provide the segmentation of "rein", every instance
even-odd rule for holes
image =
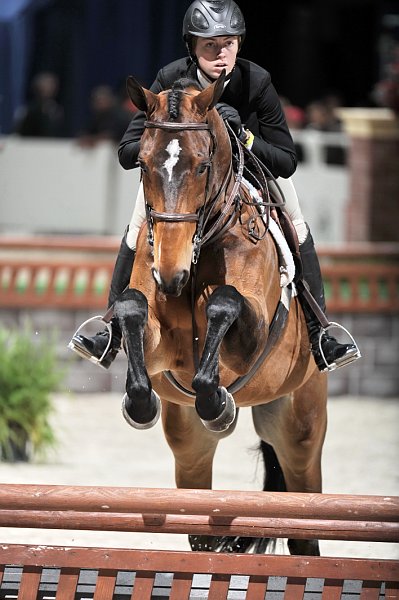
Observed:
[[[195,318],[195,295],[197,275],[197,265],[201,249],[205,245],[219,238],[225,231],[229,229],[236,220],[240,209],[240,200],[239,191],[244,169],[244,155],[241,145],[238,143],[239,158],[237,171],[234,175],[232,162],[215,197],[208,201],[209,189],[209,169],[204,195],[204,203],[201,210],[195,213],[171,213],[156,211],[146,203],[146,208],[148,231],[148,242],[153,246],[153,221],[164,222],[196,222],[197,226],[193,241],[191,293],[193,342],[193,354],[195,369],[198,370],[199,364],[198,328]],[[210,167],[211,165],[217,143],[216,138],[209,124],[204,122],[192,122],[182,123],[159,121],[147,121],[143,124],[146,128],[161,129],[167,131],[173,131],[204,130],[209,132],[212,142],[212,149],[210,157]],[[234,184],[220,213],[214,222],[206,229],[214,206],[227,187],[233,176],[235,177]]]
[[[197,226],[193,241],[193,245],[191,294],[193,342],[193,354],[195,370],[199,367],[198,327],[195,318],[195,296],[197,273],[197,265],[201,248],[219,238],[225,231],[229,229],[238,217],[241,207],[240,188],[242,181],[245,163],[243,146],[239,141],[229,125],[225,123],[231,138],[235,140],[238,156],[235,173],[232,162],[215,197],[208,202],[209,182],[209,170],[204,194],[205,200],[201,210],[195,213],[172,213],[156,211],[146,201],[146,209],[148,229],[148,242],[153,246],[153,222],[196,222]],[[228,387],[228,391],[235,392],[242,388],[254,375],[271,351],[285,324],[288,314],[288,308],[291,296],[291,289],[289,288],[286,299],[282,296],[270,325],[270,329],[267,343],[261,355],[247,374],[239,378]],[[167,131],[208,131],[212,140],[212,149],[210,157],[210,168],[217,144],[215,136],[208,123],[202,122],[192,122],[182,123],[146,120],[144,124],[145,128],[161,129]],[[213,208],[217,201],[228,186],[233,176],[235,181],[220,213],[212,224],[206,230]],[[262,182],[261,189],[266,191],[267,196],[261,204],[265,208],[272,204],[269,194],[265,172],[255,158],[256,167]],[[189,396],[196,396],[191,391],[186,389],[178,382],[170,371],[164,371],[164,375],[171,384],[183,393]],[[266,234],[268,227],[269,211],[266,211],[266,222],[265,233],[262,237],[253,236],[257,242]]]
[[[248,372],[244,375],[239,377],[226,388],[229,393],[234,393],[242,389],[252,378],[269,355],[283,330],[287,321],[289,311],[289,307],[292,296],[292,285],[282,289],[282,293],[274,315],[270,324],[268,338],[265,346],[261,354]],[[187,396],[194,398],[196,397],[195,392],[189,390],[179,383],[170,370],[162,372],[168,381],[178,390]]]

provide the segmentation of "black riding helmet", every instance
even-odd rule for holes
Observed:
[[[207,37],[226,36],[233,35],[240,36],[240,46],[241,46],[246,33],[244,17],[238,5],[232,0],[194,0],[186,12],[183,22],[183,39],[185,42],[190,56],[196,63],[196,58],[192,50],[192,37]]]

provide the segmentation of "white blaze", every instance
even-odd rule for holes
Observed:
[[[169,143],[166,149],[169,155],[169,158],[165,162],[163,166],[167,171],[169,176],[169,182],[172,178],[173,167],[177,164],[179,155],[181,151],[181,148],[179,144],[178,139],[172,139]]]

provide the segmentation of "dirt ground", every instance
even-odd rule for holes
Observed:
[[[149,431],[133,431],[125,422],[120,412],[121,396],[116,394],[90,394],[72,395],[63,394],[55,396],[55,410],[53,421],[59,445],[47,458],[45,462],[12,464],[0,463],[0,481],[6,483],[130,486],[160,488],[175,488],[173,458],[164,438],[160,422]],[[329,423],[323,458],[324,493],[399,495],[399,398],[385,399],[346,396],[329,399]],[[237,428],[230,437],[220,442],[214,464],[214,489],[260,490],[263,476],[262,464],[256,451],[257,438],[253,429],[250,409],[241,409]],[[0,543],[39,543],[161,549],[189,549],[186,535],[69,531],[2,528]],[[321,551],[323,555],[393,558],[399,558],[398,544],[357,542],[321,541]],[[278,552],[287,552],[283,541],[279,543]]]

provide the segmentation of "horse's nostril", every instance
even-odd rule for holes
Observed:
[[[183,270],[174,275],[172,278],[167,278],[162,276],[157,269],[153,268],[152,273],[155,280],[160,291],[168,295],[175,296],[180,296],[181,293],[184,287],[187,283],[189,278],[189,270]]]

